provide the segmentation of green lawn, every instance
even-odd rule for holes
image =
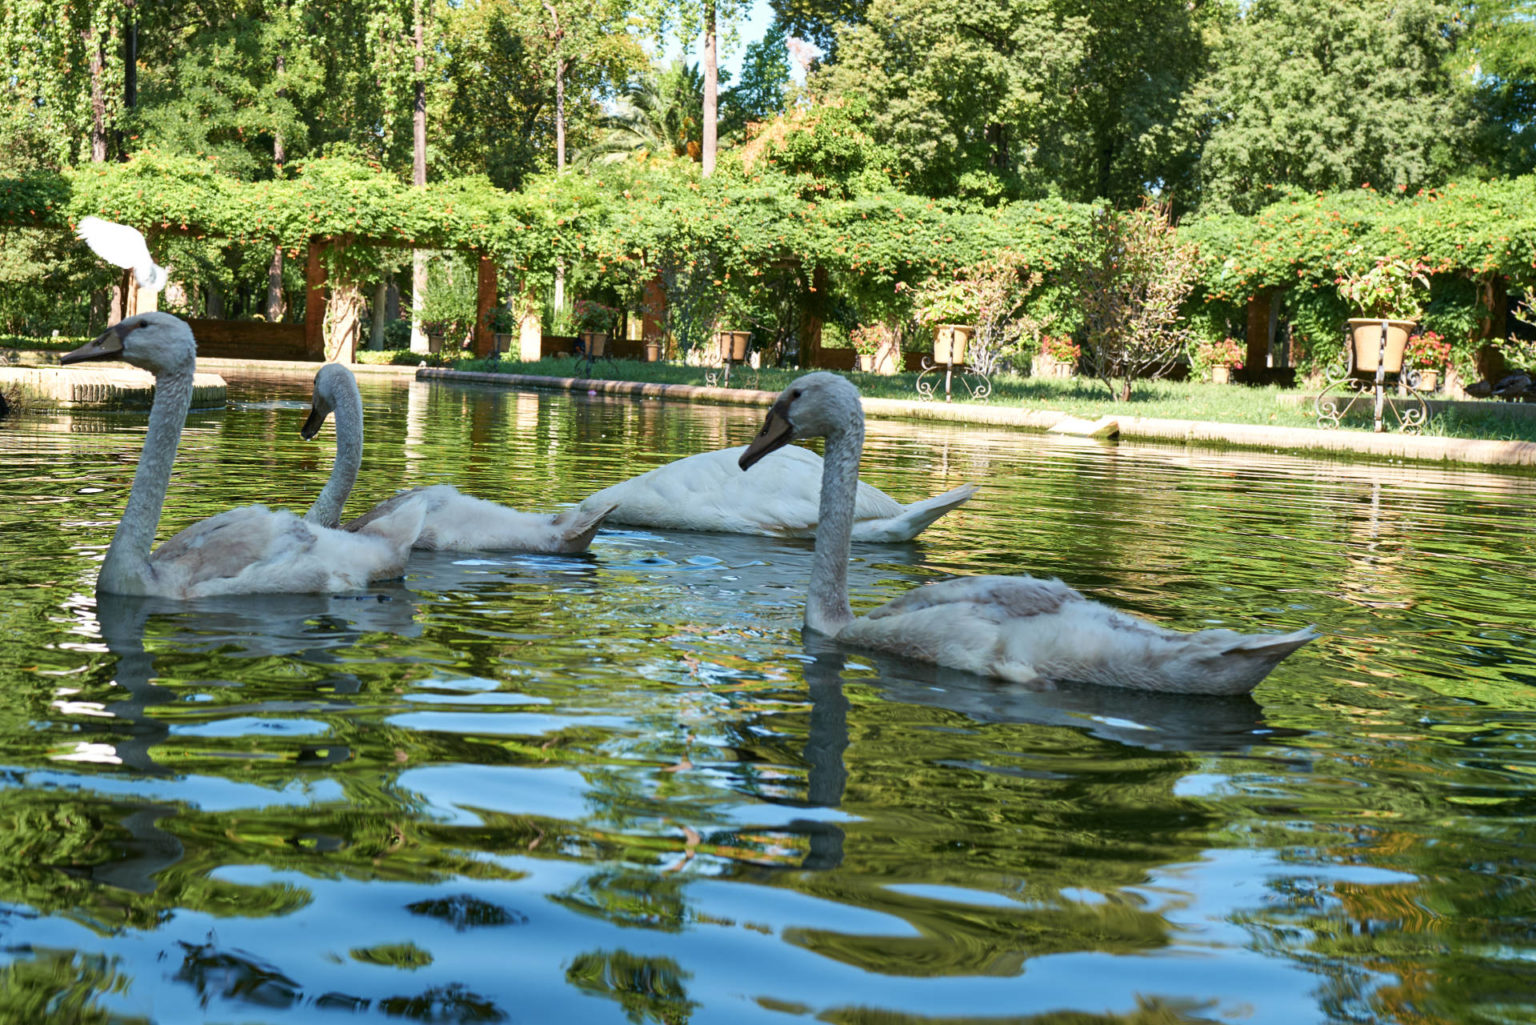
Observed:
[[[1129,402],[1113,402],[1104,384],[1086,378],[1037,378],[1003,375],[994,379],[990,404],[1066,412],[1092,419],[1105,414],[1291,427],[1316,427],[1312,404],[1297,397],[1315,395],[1315,389],[1285,390],[1275,386],[1255,387],[1194,381],[1139,381]],[[1523,409],[1489,401],[1471,411],[1453,410],[1432,417],[1422,433],[1427,435],[1502,440],[1536,441],[1536,417],[1522,415]],[[704,385],[715,370],[672,363],[646,363],[629,360],[599,361],[594,365],[593,377],[674,384]],[[568,357],[534,362],[462,359],[445,364],[455,369],[511,373],[564,378],[578,376],[576,361]],[[886,375],[849,373],[867,397],[916,398],[915,374]],[[802,372],[797,370],[754,370],[739,368],[732,373],[733,386],[779,391]],[[1360,403],[1359,418],[1352,414],[1344,429],[1371,430],[1369,403]],[[361,361],[388,362],[393,353],[360,352]],[[955,402],[964,402],[965,390],[955,385]]]

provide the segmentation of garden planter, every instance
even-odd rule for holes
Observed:
[[[444,335],[442,331],[427,330],[428,350],[429,353],[441,353]]]
[[[1076,364],[1044,354],[1037,354],[1031,360],[1031,373],[1033,377],[1050,378],[1064,378],[1076,376]]]
[[[719,360],[739,363],[746,361],[750,338],[750,331],[725,330],[716,332],[715,338]]]
[[[580,332],[580,338],[583,349],[588,358],[598,358],[607,355],[607,349],[609,338],[608,334],[604,332]]]
[[[493,332],[493,351],[500,353],[506,353],[510,351],[516,336],[511,333],[497,332]]]
[[[647,340],[643,343],[644,353],[644,358],[646,362],[659,362],[662,358],[662,343],[658,340]]]
[[[942,324],[935,327],[933,355],[936,363],[943,365],[964,365],[967,346],[974,330],[971,326]]]
[[[858,362],[858,369],[863,372],[872,373],[877,372],[880,357],[876,354],[859,354],[857,358]]]
[[[1421,391],[1437,391],[1439,382],[1439,370],[1422,370],[1418,372],[1419,385],[1418,386]]]
[[[1381,355],[1380,344],[1382,319],[1358,319],[1352,318],[1348,322],[1353,340],[1355,371],[1374,374],[1380,361],[1383,372],[1398,373],[1402,370],[1404,354],[1409,336],[1416,326],[1416,321],[1386,320],[1388,330],[1385,354]]]
[[[1225,384],[1230,383],[1230,368],[1226,366],[1213,366],[1210,368],[1211,378],[1211,382],[1219,384]]]

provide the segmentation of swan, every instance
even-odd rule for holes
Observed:
[[[755,474],[743,475],[738,464],[746,445],[687,456],[595,493],[582,503],[585,508],[617,503],[608,522],[656,528],[810,538],[816,535],[819,513],[818,506],[823,477],[822,457],[804,448],[788,448],[768,454]],[[863,542],[896,542],[910,540],[937,519],[972,498],[977,488],[969,483],[928,499],[904,505],[872,485],[858,480],[851,539]]]
[[[83,217],[77,227],[77,237],[84,241],[100,258],[118,267],[132,269],[139,289],[157,292],[164,288],[168,279],[168,270],[156,264],[151,257],[144,236],[135,228],[93,216]]]
[[[385,500],[341,528],[349,532],[363,529],[407,504],[421,508],[424,520],[414,544],[415,549],[457,551],[516,550],[544,553],[572,553],[585,551],[612,505],[574,509],[557,515],[520,512],[504,505],[462,494],[451,485],[431,485],[405,491]],[[326,527],[338,527],[343,507],[356,481],[361,460],[363,429],[362,401],[353,373],[343,364],[326,363],[315,374],[311,411],[300,432],[307,441],[317,434],[328,415],[335,414],[337,453],[331,476],[304,519]]]
[[[806,629],[858,648],[880,651],[1015,682],[1042,685],[1072,681],[1159,692],[1233,695],[1249,693],[1285,656],[1318,636],[1311,626],[1291,633],[1246,635],[1222,628],[1189,633],[1169,630],[1089,600],[1060,581],[996,575],[957,578],[921,586],[860,618],[853,615],[848,598],[847,569],[864,420],[858,389],[839,375],[818,371],[800,377],[779,395],[758,435],[739,459],[744,471],[790,441],[815,436],[826,438],[820,509],[805,618]]]
[[[233,509],[193,524],[151,552],[185,418],[192,398],[196,351],[193,333],[183,321],[167,313],[149,312],[125,319],[89,343],[60,357],[62,365],[98,359],[120,359],[155,374],[155,389],[144,444],[126,508],[103,561],[97,581],[97,592],[185,599],[243,593],[306,593],[358,589],[375,580],[400,576],[421,523],[421,512],[413,508],[375,522],[365,533],[353,534],[319,528],[290,513],[257,505]]]

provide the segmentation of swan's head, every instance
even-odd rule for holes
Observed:
[[[354,377],[347,367],[338,363],[326,363],[317,371],[314,381],[311,410],[300,432],[305,441],[313,439],[343,397],[357,391]]]
[[[156,374],[180,368],[195,367],[196,343],[190,327],[181,319],[165,312],[147,312],[124,319],[90,342],[62,356],[59,362],[65,365],[89,360],[118,359]]]
[[[771,452],[793,441],[813,437],[835,435],[857,424],[862,424],[863,415],[858,389],[844,377],[828,372],[814,372],[798,378],[782,392],[769,411],[762,429],[740,458],[739,464],[744,471]]]

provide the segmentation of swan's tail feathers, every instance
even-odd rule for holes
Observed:
[[[609,502],[595,508],[576,508],[556,516],[553,521],[558,537],[556,551],[562,553],[578,553],[586,550],[604,519],[618,507],[619,502]]]
[[[975,485],[966,484],[934,497],[909,504],[897,515],[876,523],[867,524],[872,530],[860,529],[857,536],[859,540],[880,541],[905,541],[913,538],[942,516],[963,504],[975,495],[977,489]]]
[[[370,575],[370,580],[386,580],[402,576],[413,545],[422,531],[426,513],[425,503],[420,501],[402,501],[387,512],[373,518],[356,528],[357,534],[374,536],[385,542],[388,554]]]
[[[1247,657],[1277,663],[1294,651],[1321,635],[1313,626],[1309,626],[1304,629],[1285,634],[1267,634],[1246,636],[1226,649],[1224,654]]]

